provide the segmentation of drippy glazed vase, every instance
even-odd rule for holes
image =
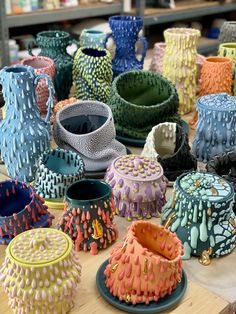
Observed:
[[[166,49],[163,62],[163,76],[169,79],[175,86],[178,92],[179,98],[179,114],[185,114],[190,112],[194,109],[196,96],[196,90],[197,86],[196,82],[197,72],[197,67],[196,63],[197,59],[197,52],[196,48],[198,40],[200,36],[200,32],[196,29],[186,28],[171,28],[164,31],[164,35],[166,44]]]

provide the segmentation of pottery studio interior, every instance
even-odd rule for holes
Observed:
[[[1,0],[0,7],[0,314],[120,314],[124,313],[145,314],[236,314],[236,0]]]

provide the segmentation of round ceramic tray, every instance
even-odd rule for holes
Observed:
[[[59,198],[57,199],[45,199],[45,204],[48,206],[49,210],[52,209],[58,210],[62,210],[64,209],[64,205],[63,198]]]
[[[185,273],[183,270],[182,280],[177,286],[175,290],[170,294],[172,295],[167,295],[163,298],[159,299],[158,302],[150,302],[148,305],[143,303],[137,304],[136,305],[128,304],[123,301],[119,301],[116,297],[112,296],[105,284],[105,278],[104,271],[108,263],[107,259],[99,268],[97,272],[96,279],[96,284],[99,291],[103,298],[108,302],[115,307],[119,309],[130,313],[141,314],[152,314],[164,311],[175,306],[180,300],[183,296],[186,290],[187,284],[187,278]]]

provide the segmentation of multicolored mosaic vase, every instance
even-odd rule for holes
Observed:
[[[50,227],[52,223],[53,216],[47,211],[47,206],[44,205],[44,200],[39,197],[35,192],[31,186],[21,182],[17,181],[10,181],[6,181],[0,182],[0,188],[1,192],[0,197],[0,202],[1,206],[0,213],[0,244],[8,244],[12,238],[25,231],[29,229],[43,227]]]
[[[225,93],[221,93],[217,94],[204,96],[199,98],[197,103],[198,117],[198,121],[196,125],[196,132],[192,144],[192,151],[199,161],[206,162],[215,156],[225,152],[231,151],[236,149],[236,99],[234,96],[230,96]]]
[[[84,29],[81,34],[80,37],[80,47],[91,48],[99,50],[101,49],[102,51],[105,47],[106,33],[97,29],[90,28],[92,29]]]
[[[165,195],[167,183],[166,179],[163,175],[163,170],[160,164],[156,161],[152,159],[133,155],[129,155],[121,157],[114,160],[112,164],[107,170],[105,181],[112,187],[115,200],[116,213],[121,216],[125,217],[129,220],[146,218],[157,217],[166,201]]]
[[[87,179],[83,179],[71,185],[67,190],[65,196],[65,211],[59,222],[59,228],[71,237],[75,244],[75,249],[78,250],[89,251],[93,255],[97,254],[99,249],[105,249],[110,244],[116,240],[118,236],[118,230],[113,222],[113,218],[115,209],[114,200],[110,186],[103,181]]]
[[[53,229],[39,229],[27,231],[19,235],[11,241],[10,245],[7,247],[5,260],[0,271],[0,280],[9,300],[8,304],[15,314],[18,313],[67,313],[73,308],[76,289],[81,277],[81,266],[75,254],[71,239],[61,231]]]
[[[178,282],[181,282],[182,274],[182,264],[181,257],[183,250],[181,242],[176,235],[159,225],[148,222],[138,221],[131,224],[125,237],[123,243],[117,245],[112,251],[109,259],[109,263],[106,268],[104,273],[106,278],[105,283],[111,294],[120,300],[134,305],[140,303],[144,303],[148,304],[153,301],[156,302],[161,298],[175,290]]]
[[[219,176],[213,174],[200,172],[191,172],[187,174],[184,174],[177,178],[172,195],[168,202],[165,206],[161,215],[162,223],[178,236],[181,240],[184,246],[184,259],[189,259],[191,255],[200,257],[200,262],[204,265],[208,265],[212,257],[218,257],[229,253],[235,248],[236,232],[236,218],[233,211],[234,201],[234,191],[232,185]]]
[[[144,60],[147,51],[148,45],[145,37],[138,35],[143,26],[143,19],[138,16],[121,16],[113,16],[109,18],[109,23],[112,33],[107,36],[107,39],[112,36],[115,42],[116,46],[116,50],[115,55],[112,61],[113,78],[120,74],[127,71],[134,70],[143,70],[143,64]],[[143,49],[140,61],[138,60],[136,55],[135,46],[138,41],[141,41],[143,44]]]
[[[34,184],[36,192],[42,197],[46,199],[56,198],[60,198],[64,197],[66,188],[73,183],[83,178],[84,170],[84,164],[81,158],[77,153],[67,150],[57,148],[43,153],[38,160],[37,165],[37,172],[36,172]]]
[[[112,71],[111,56],[108,50],[98,50],[90,48],[80,48],[77,52],[74,59],[73,68],[73,80],[76,88],[75,95],[76,99],[89,100],[94,100],[101,101],[106,103],[110,92],[112,81]]]
[[[221,43],[236,43],[236,22],[234,21],[225,21],[222,26],[220,30],[219,41]]]
[[[179,113],[182,115],[190,112],[195,108],[196,91],[197,65],[196,67],[197,55],[197,51],[196,49],[199,36],[200,38],[200,33],[198,29],[184,28],[171,28],[164,31],[164,35],[166,44],[166,48],[164,56],[163,65],[163,76],[167,78],[175,85],[178,92],[179,98]]]

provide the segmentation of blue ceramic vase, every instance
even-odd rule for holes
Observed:
[[[1,154],[7,169],[8,175],[14,179],[18,179],[25,182],[29,182],[33,180],[36,169],[36,162],[41,153],[49,148],[50,134],[50,121],[51,109],[53,105],[53,101],[54,89],[53,84],[49,77],[45,74],[35,75],[33,67],[28,66],[13,66],[3,68],[0,72],[0,82],[3,87],[3,95],[5,100],[6,112],[6,118],[0,123],[0,138]],[[36,99],[36,89],[38,82],[41,78],[45,79],[49,89],[49,97],[47,101],[48,112],[45,119],[41,118]]]
[[[113,16],[109,18],[109,23],[112,33],[107,36],[107,40],[112,36],[114,40],[116,45],[116,49],[115,56],[112,62],[113,75],[114,77],[124,72],[132,70],[142,70],[144,60],[148,46],[146,39],[142,36],[139,36],[139,33],[143,26],[143,18],[136,16]],[[140,61],[137,59],[135,46],[138,41],[143,42],[143,49]]]
[[[92,29],[84,29],[81,34],[80,37],[80,47],[90,48],[97,49],[104,49],[105,47],[106,33],[105,33],[102,31],[95,29],[94,29],[90,28]]]

